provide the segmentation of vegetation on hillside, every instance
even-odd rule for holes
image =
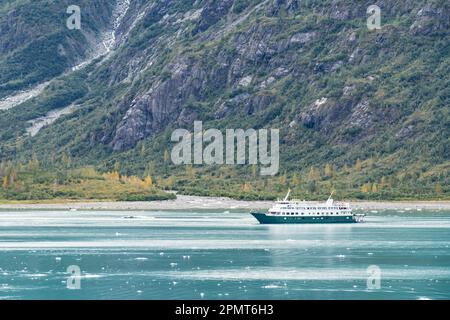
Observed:
[[[79,50],[85,57],[88,44],[82,34],[64,30],[64,2],[36,10],[42,24],[36,31],[36,39],[17,46],[0,57],[0,97],[14,90],[52,78],[52,82],[41,95],[7,111],[0,111],[0,158],[3,162],[1,177],[8,180],[0,192],[0,198],[42,199],[48,197],[121,199],[120,193],[128,189],[138,192],[137,181],[152,177],[154,187],[150,194],[162,194],[160,189],[173,190],[188,194],[228,196],[241,199],[271,199],[282,196],[290,186],[296,198],[323,199],[334,189],[338,198],[357,199],[450,199],[450,35],[448,25],[449,2],[443,0],[382,3],[382,30],[369,31],[366,26],[366,10],[371,1],[268,1],[265,7],[254,10],[261,1],[171,1],[155,0],[150,9],[144,1],[132,2],[134,13],[142,12],[142,20],[132,21],[132,16],[127,17],[126,24],[134,27],[127,35],[110,59],[75,72],[66,72],[80,57],[74,53],[52,56],[60,46]],[[280,128],[280,173],[274,177],[260,177],[253,166],[174,166],[169,159],[171,148],[170,137],[173,130],[182,127],[192,131],[192,119],[204,121],[205,129]],[[75,113],[64,116],[32,138],[25,133],[30,121],[71,104],[77,105]],[[93,33],[103,29],[113,7],[107,4],[102,15],[84,0],[80,4],[92,8],[83,19]],[[0,6],[0,15],[17,9],[19,22],[29,15],[30,0],[10,1]],[[129,147],[115,151],[114,143],[123,124],[126,135],[120,137]],[[135,176],[134,184],[124,178],[115,181],[106,178],[107,172],[117,172],[121,177]],[[111,194],[95,192],[103,182],[106,189],[124,188]],[[32,172],[26,169],[28,162],[39,161],[39,170]],[[83,179],[81,172],[95,169],[95,179]],[[233,6],[219,18],[215,12],[231,2]],[[66,183],[54,185],[61,175],[67,178]],[[6,38],[15,36],[9,30],[0,36]],[[139,110],[131,109],[140,103],[148,106]],[[64,165],[63,156],[70,158],[70,166]],[[246,77],[252,80],[244,86],[240,82]],[[126,120],[137,114],[128,125]],[[213,3],[224,3],[216,9]]]
[[[151,175],[143,179],[133,176],[128,177],[120,174],[116,171],[109,172],[101,174],[91,167],[79,169],[71,169],[70,158],[66,155],[62,155],[61,161],[64,165],[50,170],[46,170],[40,167],[39,161],[35,157],[26,164],[0,163],[0,176],[1,180],[0,193],[0,200],[72,200],[147,201],[176,199],[174,194],[164,192],[154,184]]]

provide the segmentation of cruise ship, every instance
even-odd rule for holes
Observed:
[[[284,199],[277,201],[271,209],[269,209],[267,213],[255,212],[250,213],[262,224],[313,224],[336,223],[356,223],[364,221],[364,214],[355,214],[353,213],[349,203],[342,203],[334,202],[331,195],[325,203],[317,203],[295,200],[289,200],[290,190]]]

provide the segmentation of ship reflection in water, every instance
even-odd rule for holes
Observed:
[[[365,223],[343,224],[296,224],[260,225],[249,213],[214,211],[130,212],[2,211],[0,215],[0,298],[5,299],[450,299],[450,212],[438,211],[382,211],[368,215]],[[81,272],[79,290],[67,289],[68,270],[69,266],[78,266]],[[381,271],[380,289],[367,288],[369,266],[378,266]]]

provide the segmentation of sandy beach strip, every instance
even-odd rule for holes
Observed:
[[[178,195],[177,200],[146,202],[69,202],[47,203],[20,203],[4,204],[0,205],[0,210],[99,210],[185,210],[206,209],[251,210],[266,210],[272,206],[274,202],[268,201],[241,201],[228,198],[190,196]],[[374,210],[386,210],[390,209],[407,210],[409,209],[414,210],[420,209],[425,210],[450,210],[450,201],[385,201],[360,201],[362,202],[352,201],[351,205],[353,209]]]

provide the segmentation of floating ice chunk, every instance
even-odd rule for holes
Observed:
[[[262,286],[263,289],[276,289],[281,288],[283,287],[275,284],[270,284],[268,285]]]
[[[56,261],[60,261],[63,259],[60,257],[56,257],[55,259]]]
[[[87,279],[94,279],[103,277],[101,275],[93,274],[87,274],[83,276],[82,277],[82,278]]]
[[[173,268],[177,266],[179,264],[177,263],[172,262],[171,264],[170,262],[170,266]]]

